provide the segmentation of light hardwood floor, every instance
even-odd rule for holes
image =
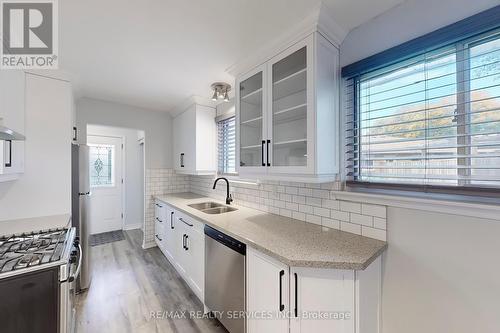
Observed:
[[[90,289],[86,292],[77,296],[77,318],[76,333],[153,332],[227,332],[218,321],[204,318],[191,319],[188,314],[186,319],[162,318],[151,318],[151,312],[188,311],[198,311],[202,314],[203,306],[157,247],[146,250],[141,249],[142,233],[139,229],[125,232],[126,239],[122,241],[91,247],[92,273],[92,280]]]

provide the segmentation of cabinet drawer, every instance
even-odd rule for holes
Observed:
[[[203,233],[204,224],[181,212],[177,211],[175,211],[175,218],[176,218],[178,222],[176,223],[182,223],[188,228],[192,228]]]

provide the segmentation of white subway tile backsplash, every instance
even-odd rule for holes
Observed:
[[[321,217],[319,216],[307,214],[306,217],[306,222],[313,223],[319,225],[321,225]]]
[[[378,217],[382,218],[386,218],[386,206],[369,204],[362,204],[361,211],[363,215],[369,215]]]
[[[297,212],[295,211],[293,212],[292,213],[292,218],[303,221],[307,220],[306,219],[306,214],[301,212]]]
[[[334,191],[341,188],[338,182],[321,184],[300,183],[280,181],[273,181],[265,180],[256,185],[230,182],[231,192],[237,204],[284,216],[334,229],[338,229],[357,234],[362,234],[362,228],[366,229],[364,233],[368,237],[380,239],[386,234],[386,206],[376,205],[359,202],[341,200],[336,198]],[[187,190],[221,200],[225,199],[225,188],[221,187],[212,191],[213,177],[209,176],[178,176],[173,171],[165,173],[171,178],[173,188],[167,190],[174,191],[178,185],[180,192]],[[164,188],[160,182],[164,182],[163,176],[159,176],[156,191],[161,192]],[[182,177],[188,177],[189,189],[185,185],[186,179]],[[151,214],[151,221],[153,221],[154,210]],[[155,235],[151,233],[151,239]]]
[[[331,210],[331,218],[343,221],[350,221],[349,213],[348,212],[344,212],[335,210]]]
[[[350,221],[351,223],[363,225],[372,227],[373,225],[373,217],[371,216],[363,215],[355,213],[350,213]]]
[[[361,225],[351,223],[342,221],[341,223],[340,221],[340,230],[356,234],[361,235]]]
[[[374,227],[378,229],[386,230],[387,228],[386,224],[386,219],[381,218],[377,217],[374,217]]]
[[[340,210],[342,211],[356,213],[361,213],[361,203],[346,201],[341,201],[340,204]]]
[[[316,207],[313,208],[313,213],[316,215],[324,217],[330,217],[330,210],[326,208]]]
[[[322,199],[322,206],[326,208],[337,210],[339,210],[340,205],[339,201],[335,200],[326,199]]]
[[[340,222],[341,221],[332,219],[324,217],[322,219],[322,226],[323,226],[334,229],[340,229]]]
[[[386,234],[385,230],[377,229],[365,226],[362,226],[361,233],[361,235],[368,237],[373,238],[384,241],[386,241]]]
[[[322,200],[319,198],[310,197],[306,197],[306,204],[312,206],[321,207],[322,205]]]

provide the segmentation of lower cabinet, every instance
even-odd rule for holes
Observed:
[[[290,310],[289,301],[289,267],[276,260],[247,247],[246,265],[247,285],[247,310],[250,315],[247,324],[247,333],[261,333],[265,332],[282,333],[288,333],[289,323],[288,319]]]
[[[204,254],[205,250],[204,243],[204,224],[176,210],[162,202],[158,200],[157,205],[164,207],[156,210],[155,223],[155,235],[157,244],[166,257],[188,284],[201,301],[204,302]]]
[[[376,333],[380,331],[380,303],[381,273],[380,258],[375,261],[364,271],[288,267],[270,257],[252,249],[247,249],[247,308],[249,312],[248,327],[247,333],[314,333],[318,332],[347,333]]]

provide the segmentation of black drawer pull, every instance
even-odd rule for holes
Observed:
[[[180,221],[191,227],[193,227],[193,224],[186,222],[183,218],[179,218]]]
[[[285,305],[283,304],[282,295],[282,280],[285,273],[284,269],[279,272],[279,290],[280,288],[279,295],[279,310],[280,312],[284,310],[285,309]]]
[[[159,241],[163,241],[162,240],[157,234],[155,236]]]
[[[271,164],[269,161],[269,145],[271,142],[271,140],[267,140],[267,147],[266,151],[267,159],[267,165],[268,167],[272,165]]]
[[[295,281],[295,306],[294,313],[295,317],[298,317],[298,278],[297,273],[294,273]]]
[[[161,221],[157,216],[156,219],[156,220],[161,223],[163,223],[162,219]]]
[[[170,218],[170,223],[171,229],[174,229],[173,221],[173,217],[174,213],[172,210]]]
[[[266,141],[264,140],[262,140],[261,152],[262,166],[266,166],[264,158],[264,149]]]

